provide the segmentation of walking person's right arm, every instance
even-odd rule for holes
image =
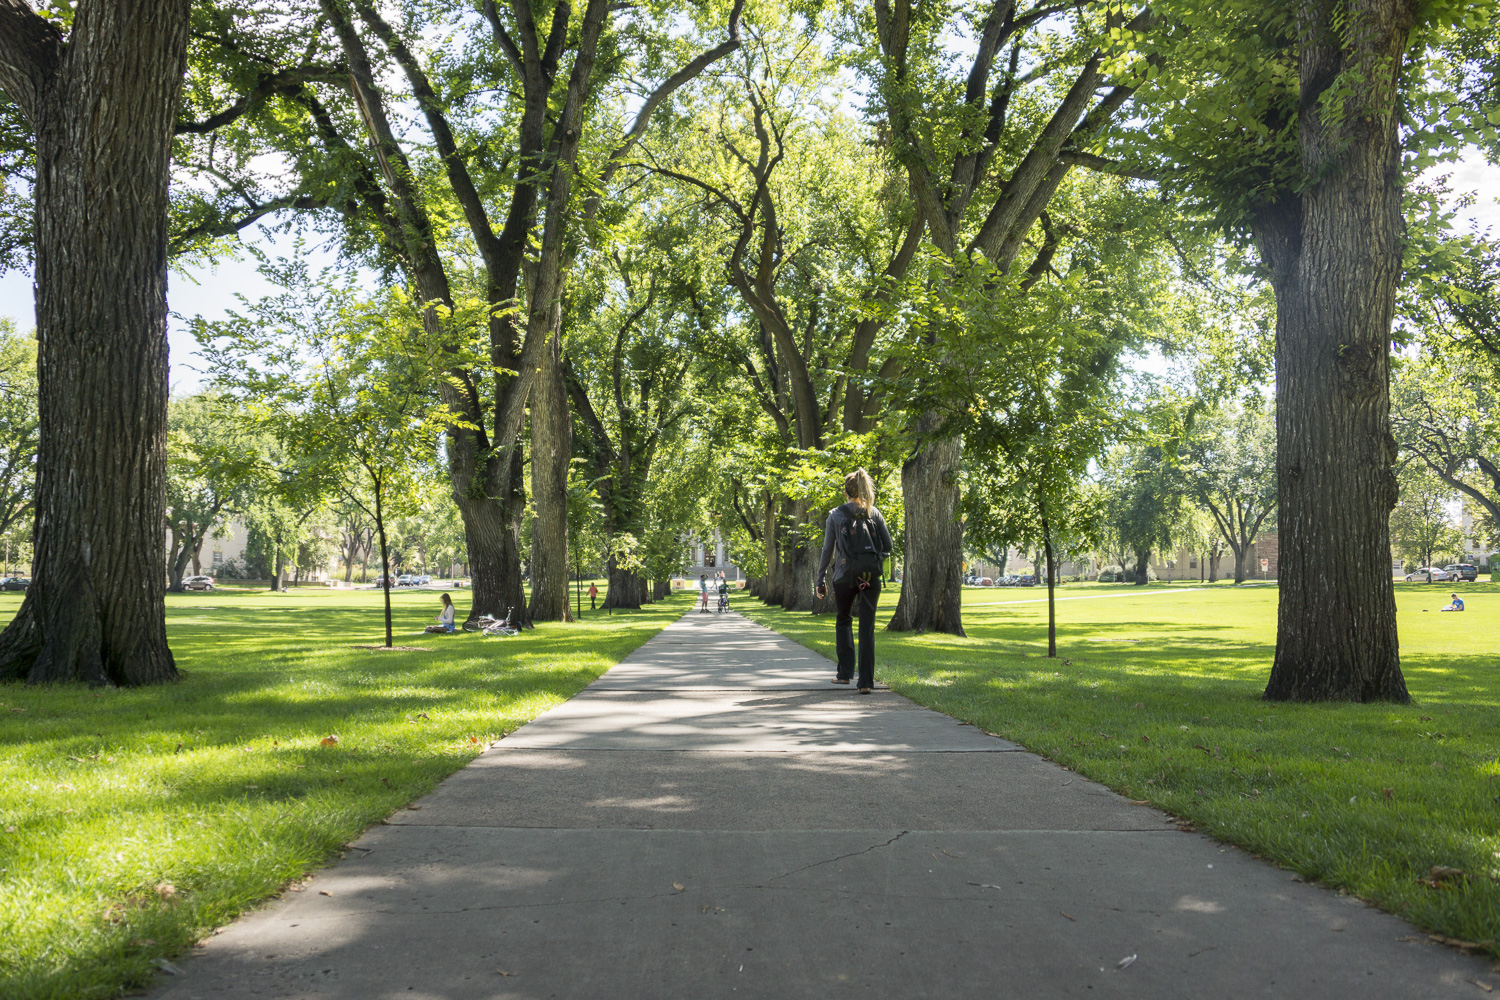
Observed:
[[[831,511],[825,523],[825,533],[816,585],[816,593],[819,598],[827,597],[826,574],[835,549],[835,513]]]

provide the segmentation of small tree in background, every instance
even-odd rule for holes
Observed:
[[[1431,567],[1434,552],[1463,553],[1463,536],[1450,511],[1457,498],[1454,490],[1422,464],[1412,461],[1399,470],[1400,497],[1390,517],[1390,529],[1394,550],[1406,561],[1414,560],[1422,567]]]
[[[422,495],[421,482],[435,472],[438,436],[455,418],[437,398],[433,387],[446,363],[442,344],[431,344],[416,306],[397,292],[363,302],[350,289],[303,284],[308,296],[295,292],[257,304],[254,320],[236,314],[224,323],[202,326],[199,337],[218,386],[241,395],[256,422],[304,462],[298,481],[304,490],[334,492],[364,514],[374,523],[383,578],[386,647],[392,646],[390,518],[415,511]]]
[[[1187,438],[1184,470],[1187,486],[1193,499],[1207,510],[1235,557],[1234,579],[1237,584],[1247,579],[1247,555],[1256,536],[1268,522],[1273,525],[1278,493],[1276,462],[1275,424],[1272,414],[1261,408],[1247,405],[1233,412],[1211,414],[1198,421]]]
[[[230,514],[246,515],[248,505],[256,493],[261,469],[259,442],[254,441],[244,416],[234,412],[233,401],[217,399],[213,394],[200,394],[171,401],[168,408],[167,526],[170,546],[168,566],[170,592],[181,592],[189,563],[195,573],[201,572],[199,556],[205,538]]]

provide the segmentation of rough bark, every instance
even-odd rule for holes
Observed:
[[[930,438],[902,467],[903,494],[906,498],[904,575],[900,598],[888,628],[894,631],[935,631],[964,635],[961,613],[962,556],[962,523],[959,517],[959,468],[963,446],[958,438]],[[910,499],[921,497],[921,505]]]
[[[570,621],[569,592],[567,482],[572,450],[572,420],[561,366],[560,334],[553,337],[532,388],[530,413],[532,492],[535,515],[532,530],[530,618],[536,621]]]
[[[1148,584],[1150,549],[1136,551],[1136,567],[1134,571],[1134,585],[1143,586]]]
[[[0,0],[0,84],[35,132],[37,166],[34,190],[39,424],[32,584],[19,612],[0,638],[0,679],[133,685],[172,680],[178,675],[164,632],[166,561],[163,543],[167,415],[167,197],[170,143],[185,70],[189,0],[84,1],[77,8],[68,44],[21,0]]]
[[[489,461],[496,469],[487,477],[498,485],[490,496],[472,497],[466,494],[454,494],[463,521],[473,599],[470,620],[486,613],[500,617],[515,612],[523,615],[526,607],[523,581],[520,571],[521,547],[519,526],[525,505],[522,464],[519,445],[498,452]]]
[[[1389,341],[1404,244],[1400,163],[1398,83],[1415,16],[1414,0],[1304,0],[1299,17],[1301,100],[1297,130],[1302,173],[1308,180],[1301,194],[1260,212],[1255,234],[1277,298],[1276,379],[1281,571],[1276,655],[1264,697],[1271,700],[1410,701],[1400,667],[1387,519],[1397,500],[1396,445],[1390,429]],[[1331,86],[1340,88],[1337,116],[1322,99]]]

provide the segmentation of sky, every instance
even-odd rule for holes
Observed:
[[[253,301],[276,291],[258,272],[256,257],[244,252],[239,258],[221,260],[217,265],[194,265],[182,270],[174,269],[169,279],[169,307],[174,315],[169,321],[170,382],[174,395],[192,393],[204,383],[187,320],[200,315],[209,320],[219,319],[239,305],[236,293]],[[1459,209],[1455,222],[1460,231],[1466,231],[1471,220],[1500,234],[1500,168],[1486,164],[1477,152],[1465,161],[1435,169],[1435,173],[1451,173],[1450,186],[1455,199],[1472,193],[1475,204]],[[18,328],[27,331],[35,326],[33,295],[30,273],[11,270],[0,277],[0,315],[14,319]],[[270,233],[260,226],[245,232],[244,242],[253,243],[273,258],[293,253],[294,236]],[[334,262],[335,254],[326,246],[311,240],[304,249],[312,271]]]

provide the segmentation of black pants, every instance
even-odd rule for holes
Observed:
[[[857,614],[859,622],[858,649],[858,687],[874,687],[874,622],[880,587],[877,581],[861,592],[856,584],[834,585],[833,591],[837,612],[836,625],[837,677],[846,680],[851,679],[854,673],[856,656],[852,625],[853,616]]]

